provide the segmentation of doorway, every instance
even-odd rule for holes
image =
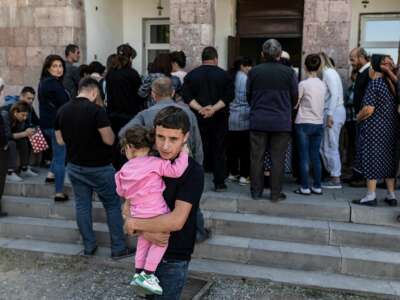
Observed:
[[[251,57],[256,64],[261,63],[261,52],[263,43],[270,38],[276,38],[282,45],[283,50],[289,53],[291,57],[291,62],[295,68],[301,68],[304,4],[304,0],[291,0],[269,1],[247,0],[237,0],[237,35],[234,37],[229,37],[229,42],[228,63],[231,67],[236,57],[241,56],[246,56]]]

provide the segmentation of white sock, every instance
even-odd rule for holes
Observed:
[[[386,198],[390,200],[393,200],[394,199],[395,201],[396,197],[395,192],[387,192],[387,194]]]
[[[374,192],[367,192],[367,195],[359,201],[361,202],[359,203],[363,203],[375,200],[376,198],[376,193]]]

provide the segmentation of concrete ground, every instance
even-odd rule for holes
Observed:
[[[28,252],[0,250],[0,299],[9,300],[22,300],[41,299],[52,300],[77,299],[81,300],[88,299],[140,299],[134,295],[134,291],[128,284],[131,274],[129,270],[93,263],[82,257],[43,256]],[[244,280],[218,277],[210,278],[213,283],[210,288],[200,299],[214,300],[253,299],[280,300],[304,300],[308,299],[333,300],[371,300],[376,298],[333,292],[277,284],[266,281]],[[199,292],[199,287],[204,286],[204,281],[201,285],[191,278],[186,286],[184,299],[190,299]]]

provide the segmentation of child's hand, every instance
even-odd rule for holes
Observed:
[[[123,220],[125,220],[130,217],[131,217],[130,215],[130,211],[129,204],[127,200],[126,199],[122,209],[122,214]]]

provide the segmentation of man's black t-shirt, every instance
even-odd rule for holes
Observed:
[[[67,150],[68,161],[79,166],[94,167],[106,166],[111,163],[112,151],[112,147],[104,144],[98,129],[110,126],[110,122],[104,109],[84,98],[77,98],[61,107],[57,115],[55,129],[61,131]]]
[[[163,178],[166,185],[166,188],[163,195],[166,202],[171,211],[175,208],[175,201],[178,200],[192,204],[192,209],[185,224],[181,230],[176,232],[172,232],[169,241],[168,248],[164,256],[165,259],[190,260],[194,249],[196,234],[196,216],[200,200],[204,187],[204,173],[202,168],[196,161],[189,157],[189,163],[187,168],[183,175],[179,178]]]

